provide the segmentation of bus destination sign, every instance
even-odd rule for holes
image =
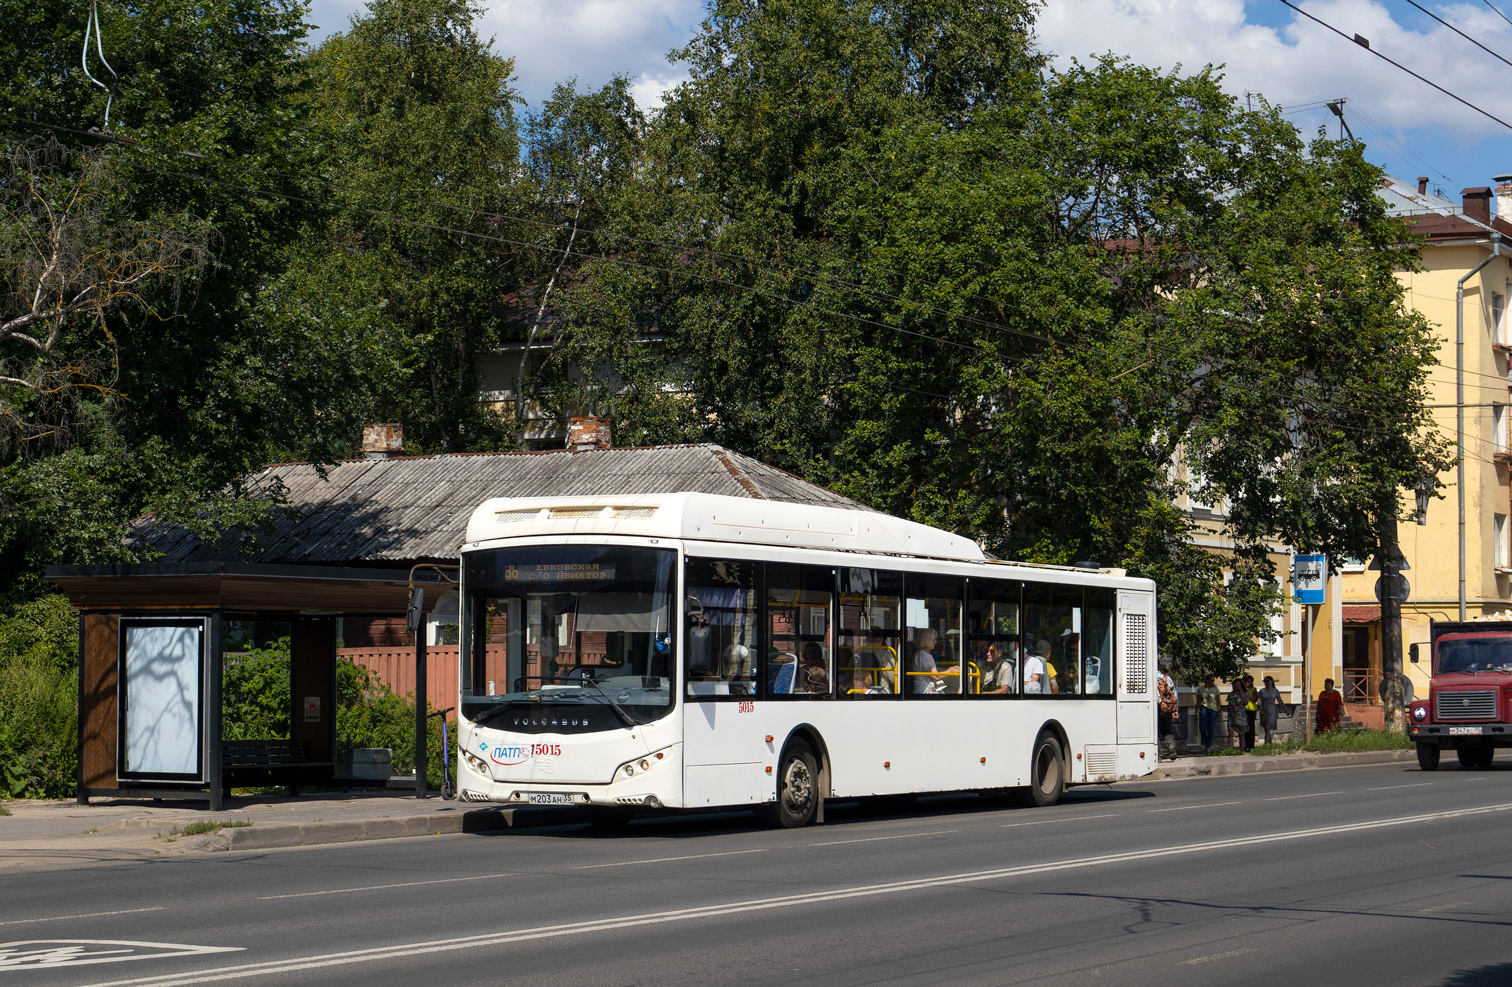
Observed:
[[[586,582],[607,581],[615,579],[615,565],[596,562],[573,563],[511,564],[504,569],[504,581],[540,583],[547,582]]]

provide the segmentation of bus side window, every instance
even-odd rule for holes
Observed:
[[[903,578],[900,573],[870,569],[848,568],[840,571],[839,629],[839,653],[837,660],[838,696],[848,699],[863,699],[896,694],[899,679],[898,658],[901,640],[901,607]]]
[[[835,571],[827,567],[769,563],[766,567],[766,612],[764,624],[767,636],[765,646],[767,652],[779,656],[791,656],[791,662],[780,662],[792,667],[790,693],[812,697],[832,695],[834,685],[834,641],[831,624],[831,616],[834,597]],[[774,678],[773,693],[779,692],[779,682]],[[777,675],[786,681],[788,673],[780,670]]]
[[[1114,635],[1116,604],[1115,591],[1110,589],[1089,589],[1086,594],[1087,605],[1084,614],[1084,631],[1082,638],[1083,685],[1085,695],[1112,695],[1116,679],[1114,661]]]
[[[756,696],[759,686],[759,663],[757,645],[757,562],[688,558],[685,573],[686,598],[684,602],[686,630],[685,655],[685,679],[689,696]]]

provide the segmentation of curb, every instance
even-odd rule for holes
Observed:
[[[260,823],[247,827],[222,830],[214,836],[215,850],[243,850],[327,844],[460,833],[490,832],[510,828],[515,810],[506,808],[490,808],[457,813],[346,821],[298,823]]]
[[[1241,775],[1254,773],[1411,762],[1415,762],[1416,755],[1414,750],[1389,750],[1385,751],[1350,752],[1330,754],[1306,753],[1257,756],[1235,756],[1188,759],[1190,763],[1180,763],[1158,768],[1144,779],[1153,781]]]

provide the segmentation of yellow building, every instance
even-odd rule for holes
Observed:
[[[1399,525],[1399,545],[1408,565],[1409,598],[1402,606],[1403,663],[1416,695],[1426,695],[1428,665],[1412,666],[1405,655],[1409,644],[1429,641],[1429,619],[1451,620],[1512,610],[1512,565],[1509,561],[1509,382],[1506,300],[1512,287],[1512,221],[1512,185],[1512,176],[1503,176],[1496,190],[1498,218],[1491,215],[1492,190],[1484,187],[1465,189],[1458,204],[1429,189],[1427,178],[1413,186],[1387,178],[1381,193],[1392,212],[1408,217],[1425,240],[1422,271],[1401,273],[1409,305],[1435,327],[1439,343],[1438,364],[1430,373],[1430,404],[1442,435],[1463,440],[1462,464],[1441,475],[1445,497],[1430,501],[1420,523]],[[1311,694],[1315,697],[1328,677],[1343,694],[1352,719],[1367,725],[1380,725],[1381,627],[1376,585],[1380,573],[1361,560],[1329,560],[1343,570],[1328,581],[1327,602],[1305,621],[1312,646]],[[1415,509],[1414,491],[1403,491],[1404,511]]]

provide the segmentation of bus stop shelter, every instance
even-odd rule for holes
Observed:
[[[336,723],[338,634],[342,619],[404,616],[410,602],[410,569],[213,562],[184,564],[53,566],[46,576],[66,592],[79,614],[79,801],[101,796],[207,799],[212,810],[221,808],[229,778],[228,757],[243,768],[257,769],[259,759],[293,784],[327,785],[339,782]],[[222,682],[229,620],[276,621],[287,625],[289,646],[290,737],[281,744],[265,742],[230,744],[223,738]],[[451,585],[437,573],[421,570],[412,577],[427,609],[434,608]],[[416,791],[425,795],[423,701],[417,721]],[[425,651],[423,635],[416,644],[417,695],[425,696]]]

